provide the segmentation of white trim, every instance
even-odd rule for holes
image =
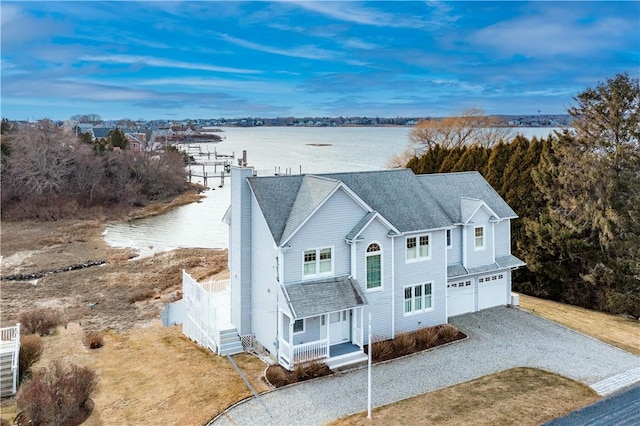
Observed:
[[[484,200],[467,197],[462,197],[460,198],[479,202],[479,204],[473,212],[465,221],[465,224],[470,223],[470,220],[474,217],[481,207],[484,207],[490,214],[494,216],[500,220],[501,219],[499,215],[498,215],[488,206]]]
[[[481,225],[475,226],[475,224],[473,228],[474,230],[474,251],[482,251],[486,249],[487,242],[486,241],[487,236],[485,231],[486,229],[485,225]],[[478,229],[482,229],[482,245],[480,246],[477,245],[477,241],[478,237],[476,235],[476,230]]]
[[[422,234],[405,235],[404,254],[405,252],[405,263],[412,263],[431,260],[432,248],[432,243],[433,239],[431,233],[426,233]],[[415,238],[416,242],[416,247],[415,245],[416,253],[416,258],[408,258],[407,240],[411,238]],[[427,243],[428,252],[427,256],[420,256],[420,237],[428,237],[428,245]]]
[[[388,237],[391,238],[391,301],[391,309],[392,331],[391,338],[395,338],[395,241],[396,237]]]
[[[281,242],[281,245],[286,245],[309,220],[316,214],[319,209],[323,207],[330,198],[341,188],[345,191],[347,195],[353,199],[361,208],[367,212],[372,212],[375,210],[365,202],[341,181],[311,174],[309,176],[320,179],[325,179],[331,181],[335,181],[337,184],[335,188],[324,198],[312,212],[308,214],[306,218],[299,224],[297,228],[293,230],[287,239]]]
[[[302,268],[301,272],[302,280],[306,280],[313,279],[320,277],[333,276],[335,268],[335,246],[326,246],[314,248],[308,248],[302,250],[302,260],[301,264]],[[327,249],[331,250],[331,270],[328,272],[320,272],[320,265],[321,261],[320,257],[321,251]],[[305,253],[315,251],[315,273],[311,274],[305,274],[305,259],[304,261]]]
[[[402,306],[403,316],[410,316],[432,311],[434,310],[434,281],[428,281],[426,282],[403,286],[402,299]],[[413,295],[414,291],[413,290],[416,287],[422,287],[423,293],[421,297],[422,303],[422,308],[418,310],[414,310],[415,302],[415,296]],[[408,287],[412,289],[412,308],[411,312],[406,312],[405,304],[407,299],[405,299],[405,292]],[[430,285],[430,294],[429,294],[431,303],[429,308],[424,307],[425,303],[424,303],[426,296],[426,292],[424,292],[426,285]]]
[[[377,241],[370,241],[366,246],[364,251],[365,255],[365,272],[364,281],[365,285],[364,287],[366,292],[378,292],[384,290],[384,264],[383,247],[381,243]],[[367,263],[368,257],[374,256],[376,255],[380,256],[380,286],[372,288],[368,288],[368,284],[367,280],[368,278],[367,267]],[[376,253],[370,255],[367,251],[372,244],[376,244],[379,248],[379,251],[372,253]]]
[[[378,211],[372,210],[374,214],[366,224],[359,230],[357,234],[353,236],[352,240],[356,240],[369,226],[372,222],[376,219],[380,220],[385,227],[389,230],[391,230],[398,234],[402,233],[385,218]]]
[[[305,318],[301,318],[299,319],[291,320],[293,325],[292,326],[293,333],[294,335],[303,334],[306,332],[306,322]],[[302,330],[298,331],[295,331],[295,323],[298,321],[302,321]]]

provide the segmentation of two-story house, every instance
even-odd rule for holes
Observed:
[[[224,217],[230,228],[229,261],[231,285],[231,321],[241,336],[250,335],[263,351],[287,368],[308,359],[324,359],[331,368],[364,359],[363,346],[368,331],[366,317],[372,313],[371,333],[379,338],[393,338],[396,334],[445,323],[452,316],[510,303],[512,270],[525,264],[511,254],[510,221],[518,216],[477,172],[418,175],[407,169],[366,172],[270,176],[256,176],[251,167],[233,167],[231,173],[231,206]]]

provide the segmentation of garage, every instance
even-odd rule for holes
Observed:
[[[493,275],[482,276],[478,278],[478,310],[503,305],[507,305],[509,302],[508,298],[510,293],[507,288],[507,281],[505,273],[497,273]]]
[[[469,280],[464,280],[466,281],[453,282],[447,283],[447,313],[448,317],[469,313],[474,311],[474,288],[473,281]]]

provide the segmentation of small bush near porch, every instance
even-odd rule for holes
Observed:
[[[379,362],[393,359],[414,353],[465,338],[465,334],[461,332],[454,326],[450,324],[445,324],[434,327],[424,327],[412,332],[401,333],[396,335],[394,339],[386,340],[384,338],[376,337],[373,338],[372,358],[373,362]],[[364,345],[364,350],[368,355],[368,345]]]
[[[393,359],[462,339],[467,336],[451,324],[444,324],[434,327],[424,327],[415,331],[397,334],[394,339],[386,340],[382,338],[374,339],[372,357],[374,363]],[[274,387],[280,387],[310,379],[326,376],[334,373],[321,361],[311,361],[304,363],[297,364],[294,371],[290,371],[279,365],[270,365],[266,371],[266,378]],[[368,354],[368,345],[364,345],[364,352]]]
[[[266,378],[274,387],[279,387],[315,378],[329,375],[333,373],[324,363],[317,361],[311,361],[309,362],[297,364],[293,371],[289,371],[280,365],[271,365],[266,372]]]

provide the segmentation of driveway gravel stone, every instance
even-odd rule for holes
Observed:
[[[450,321],[469,337],[446,346],[372,366],[372,407],[379,406],[515,367],[535,367],[563,375],[589,385],[638,367],[640,363],[639,357],[519,309],[500,307],[452,318]],[[233,407],[210,423],[217,425],[320,425],[338,418],[367,409],[367,370],[364,368],[282,388],[260,396],[261,401],[250,399]]]

